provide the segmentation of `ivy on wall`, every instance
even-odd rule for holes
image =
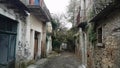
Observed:
[[[93,43],[97,40],[96,37],[96,32],[94,30],[94,25],[92,23],[89,27],[88,31],[89,37],[89,41]]]

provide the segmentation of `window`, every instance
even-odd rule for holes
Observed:
[[[99,27],[97,30],[97,45],[98,47],[102,47],[103,49],[104,46],[102,42],[102,27]]]
[[[102,43],[102,27],[100,27],[99,29],[98,27],[97,34],[98,43]]]
[[[39,5],[40,1],[41,0],[35,0],[35,5]]]
[[[16,22],[8,21],[4,21],[0,20],[0,32],[2,32],[6,33],[4,32],[9,33],[7,32],[12,33],[17,33],[17,23]]]

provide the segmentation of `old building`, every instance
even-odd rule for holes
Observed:
[[[79,30],[78,34],[79,40],[77,46],[78,47],[77,51],[82,60],[83,60],[82,63],[83,64],[88,68],[118,68],[120,67],[119,64],[120,62],[119,57],[120,57],[119,53],[120,53],[119,47],[120,43],[119,44],[120,38],[120,20],[119,22],[120,14],[120,1],[118,0],[97,0],[99,1],[93,0],[81,0],[80,5],[80,12],[78,12],[77,21],[77,26],[79,26]],[[83,41],[80,41],[81,40]]]
[[[29,20],[27,20],[28,26],[28,32],[27,32],[28,34],[27,38],[30,43],[32,49],[31,49],[33,54],[34,51],[34,56],[31,56],[31,58],[34,57],[35,58],[36,57],[40,58],[40,57],[42,53],[42,57],[45,57],[46,53],[46,47],[47,49],[46,44],[46,32],[47,28],[46,30],[47,25],[47,21],[49,24],[50,19],[51,19],[49,11],[46,6],[44,2],[44,0],[38,1],[40,0],[26,0],[28,1],[24,0],[22,2],[29,8],[30,12],[30,14],[27,19]]]
[[[120,67],[119,62],[120,64],[119,60],[120,62],[119,56],[120,58],[120,53],[119,55],[120,51],[119,49],[120,47],[120,42],[119,44],[120,38],[120,9],[119,11],[120,7],[120,3],[119,5],[120,1],[118,0],[103,0],[95,1],[93,0],[94,4],[93,5],[94,10],[93,8],[94,13],[93,11],[94,15],[92,17],[90,23],[91,21],[94,26],[94,31],[96,34],[96,40],[92,43],[96,43],[93,45],[95,46],[94,49],[94,67],[97,68],[118,68]]]
[[[87,68],[119,68],[120,58],[119,60],[120,54],[119,56],[120,51],[119,48],[120,48],[119,44],[120,46],[119,40],[120,42],[120,20],[119,22],[120,14],[120,1],[118,0],[97,0],[99,1],[93,0],[80,0],[84,2],[83,4],[81,1],[81,7],[80,11],[82,11],[82,8],[85,12],[86,13],[81,13],[77,15],[78,20],[77,21],[81,24],[77,24],[81,29],[79,33],[79,36],[81,36],[80,40],[85,39],[84,40],[83,42],[87,41],[86,42],[86,46],[85,44],[80,44],[78,45],[82,48],[80,50],[81,56],[85,55],[83,59],[87,60],[86,65]],[[84,15],[83,18],[85,18],[82,22],[82,17],[79,15]],[[86,52],[82,53],[82,49],[86,51],[87,49],[87,53]],[[82,23],[86,23],[87,21],[87,26],[86,26]],[[84,38],[86,34],[86,38],[84,39]],[[85,33],[85,35],[83,34],[81,33]],[[87,59],[85,56],[87,55]],[[86,28],[83,27],[85,26]],[[81,41],[80,43],[82,43]],[[85,7],[82,7],[83,6]],[[82,47],[83,46],[85,47]]]
[[[47,23],[50,22],[51,18],[49,11],[46,6],[44,2],[44,0],[11,0],[9,1],[3,0],[1,1],[0,2],[0,68],[24,68],[21,66],[26,65],[22,63],[26,63],[30,61],[31,60],[35,60],[39,59],[43,57],[46,57],[47,47],[48,49],[46,42],[46,33]]]
[[[15,68],[15,62],[18,57],[23,57],[22,56],[23,52],[24,54],[24,49],[21,48],[26,46],[23,45],[27,45],[25,43],[25,39],[24,39],[26,35],[26,28],[25,30],[26,26],[25,27],[26,23],[26,17],[28,16],[26,12],[30,12],[29,11],[25,5],[21,2],[18,0],[12,0],[8,1],[4,0],[1,0],[0,3],[0,68]],[[18,52],[21,51],[21,53],[20,53],[16,53]],[[19,55],[21,54],[21,56]],[[27,53],[26,55],[28,55]]]

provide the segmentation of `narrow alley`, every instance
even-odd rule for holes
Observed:
[[[36,68],[34,67],[39,68],[80,68],[80,61],[73,53],[67,52],[61,52],[63,53],[53,55],[46,60],[45,59],[42,61],[40,62],[39,60],[37,63],[30,67],[28,68]],[[42,64],[40,63],[43,62]]]
[[[120,0],[0,0],[0,68],[120,68]]]

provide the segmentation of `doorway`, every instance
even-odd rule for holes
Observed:
[[[34,41],[34,59],[35,61],[38,57],[38,49],[39,41],[39,37],[40,33],[36,31],[35,30]]]
[[[0,68],[15,68],[15,51],[16,43],[17,29],[17,22],[10,19],[4,17],[0,17]]]

